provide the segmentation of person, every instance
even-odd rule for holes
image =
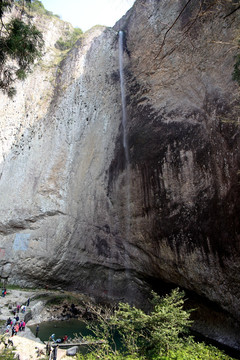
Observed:
[[[11,325],[9,323],[6,327],[6,333],[9,333],[11,328]]]
[[[22,313],[25,313],[26,309],[26,306],[24,305],[22,305],[21,310]]]
[[[54,343],[52,352],[53,358],[52,356],[53,360],[55,360],[57,359],[57,349],[58,345],[55,345]]]
[[[53,334],[50,336],[50,340],[55,341],[53,342],[57,342],[55,340],[55,334]]]
[[[46,345],[46,355],[49,356],[50,356],[51,350],[51,346],[49,340]]]
[[[15,332],[15,325],[12,325],[12,336],[14,336]]]
[[[14,328],[15,332],[15,334],[16,336],[19,330],[19,326],[18,321],[15,326],[15,330]]]
[[[61,342],[64,343],[66,340],[67,342],[68,336],[67,335],[63,335],[65,336],[63,337]]]
[[[28,298],[26,306],[28,307],[30,302],[30,298]]]
[[[39,324],[37,324],[36,331],[36,337],[38,337],[39,329]]]
[[[22,321],[20,321],[19,324],[19,330],[21,333],[22,329]]]
[[[24,320],[22,320],[21,323],[21,331],[25,331],[25,328],[26,324]]]

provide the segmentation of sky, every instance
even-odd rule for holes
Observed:
[[[60,15],[61,19],[65,21],[70,22],[74,27],[78,27],[85,31],[95,25],[100,25],[113,26],[127,11],[133,4],[135,0],[41,0],[41,1],[46,9],[53,12],[55,14]]]

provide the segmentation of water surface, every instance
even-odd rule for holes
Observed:
[[[82,336],[92,335],[91,331],[87,329],[85,322],[75,319],[70,319],[72,320],[57,321],[53,321],[43,322],[39,324],[39,329],[38,336],[42,342],[49,340],[48,339],[54,332],[55,336],[55,340],[59,338],[61,338],[65,335],[67,335],[69,339],[70,338],[74,338],[76,333],[77,335],[82,334]],[[36,325],[32,325],[34,326],[29,326],[30,330],[32,331],[35,336],[36,332]]]

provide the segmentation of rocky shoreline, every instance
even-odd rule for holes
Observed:
[[[61,291],[45,290],[8,290],[6,296],[0,298],[1,312],[0,310],[1,334],[4,334],[6,330],[6,321],[9,317],[13,318],[13,311],[17,305],[26,305],[29,298],[30,302],[26,309],[25,313],[19,312],[19,320],[24,320],[26,323],[25,331],[18,332],[18,335],[11,338],[15,347],[20,360],[39,359],[39,352],[45,352],[45,344],[37,337],[33,334],[29,327],[30,325],[39,324],[46,321],[61,320],[67,320],[71,318],[79,319],[86,314],[86,306],[83,305],[89,301],[89,299],[79,294]],[[69,359],[73,357],[66,356],[66,350],[59,349],[58,359]],[[5,344],[1,344],[2,348]]]

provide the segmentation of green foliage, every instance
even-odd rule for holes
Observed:
[[[33,12],[35,12],[41,15],[44,15],[56,17],[60,18],[60,16],[55,14],[53,14],[53,12],[46,10],[43,4],[40,0],[16,0],[15,2],[20,6],[25,7],[23,6],[28,5],[26,10],[28,9]]]
[[[11,349],[5,348],[7,349],[0,350],[0,359],[5,360],[14,360],[16,359],[15,354]]]
[[[195,342],[192,338],[190,338],[185,342],[182,347],[174,351],[170,350],[167,357],[156,357],[156,360],[191,360],[231,360],[232,358],[213,346],[202,343]]]
[[[8,294],[8,290],[10,289],[14,290],[15,289],[19,289],[19,290],[23,288],[18,285],[11,284],[7,284],[3,282],[0,282],[0,286],[1,288],[5,288],[6,286],[7,290],[7,296]]]
[[[51,306],[60,305],[64,303],[68,303],[70,304],[76,302],[77,300],[74,296],[66,295],[50,295],[50,299],[47,300],[46,304],[47,306]]]
[[[128,355],[123,355],[119,353],[109,353],[106,358],[106,354],[103,354],[102,351],[95,353],[90,353],[85,355],[79,354],[77,354],[77,360],[95,360],[99,359],[106,360],[144,360],[144,358],[137,357]]]
[[[232,75],[232,79],[238,82],[239,86],[240,84],[240,54],[239,54],[235,57],[236,61],[234,65],[234,69]]]
[[[32,0],[30,7],[30,10],[39,14],[44,15],[53,16],[53,13],[45,9],[45,8],[41,1],[37,0]]]
[[[15,348],[10,348],[12,349],[6,348],[4,346],[4,348],[0,350],[0,359],[7,360],[12,360],[16,359],[15,354],[12,350],[15,350]],[[1,335],[0,338],[0,343],[7,344],[7,339],[8,339],[5,335]]]
[[[0,328],[6,324],[6,321],[4,320],[0,320]]]
[[[90,345],[90,353],[83,355],[78,355],[78,360],[86,359],[88,360],[101,359],[118,360],[122,359],[135,360],[143,360],[147,359],[162,360],[209,360],[214,359],[223,360],[221,359],[230,360],[231,358],[212,346],[208,346],[203,343],[198,343],[194,341],[192,337],[188,335],[188,330],[191,325],[190,315],[191,311],[184,310],[184,293],[175,288],[169,295],[162,297],[153,292],[153,296],[152,303],[153,307],[151,312],[147,314],[142,310],[124,303],[120,303],[117,309],[113,311],[96,307],[91,309],[98,321],[93,323],[90,328],[96,336],[92,340],[106,340],[101,344]],[[122,346],[116,346],[115,341],[115,337],[116,333],[120,335]]]
[[[13,59],[17,61],[20,70],[25,70],[25,71],[29,69],[29,65],[33,63],[36,57],[39,57],[41,54],[41,50],[43,46],[43,40],[42,35],[38,29],[33,25],[27,25],[22,21],[18,19],[13,19],[6,26],[7,31],[7,35],[4,39],[5,53]]]
[[[41,1],[37,0],[33,0],[31,3],[30,8],[32,10],[42,14],[45,14],[46,10],[44,6]]]
[[[123,339],[128,352],[131,354],[139,354],[143,356],[152,357],[156,355],[162,355],[167,354],[170,349],[175,350],[183,340],[178,335],[184,336],[191,324],[190,317],[190,312],[183,309],[184,301],[184,293],[179,291],[177,288],[168,295],[162,298],[155,293],[154,292],[152,301],[153,307],[153,311],[147,315],[141,310],[126,304],[120,304],[118,309],[115,313],[115,317],[112,322],[120,333]]]
[[[0,32],[0,89],[7,93],[11,98],[16,92],[13,84],[16,79],[23,80],[31,69],[31,66],[35,60],[41,57],[42,51],[44,44],[43,37],[40,31],[35,26],[30,23],[27,24],[18,18],[14,18],[2,26]],[[3,16],[5,11],[10,11],[15,1],[6,1],[0,2],[0,18],[3,24]],[[26,0],[18,3],[23,5],[32,1]]]
[[[28,5],[31,3],[31,0],[3,0],[1,1],[0,2],[0,18],[2,19],[4,13],[7,12],[11,11],[13,5],[15,4],[23,6]]]
[[[76,42],[81,36],[83,33],[83,31],[79,28],[74,28],[74,31],[71,33],[67,34],[65,41],[62,37],[56,42],[55,47],[58,49],[63,50],[61,51],[67,50],[73,47],[73,46]]]

